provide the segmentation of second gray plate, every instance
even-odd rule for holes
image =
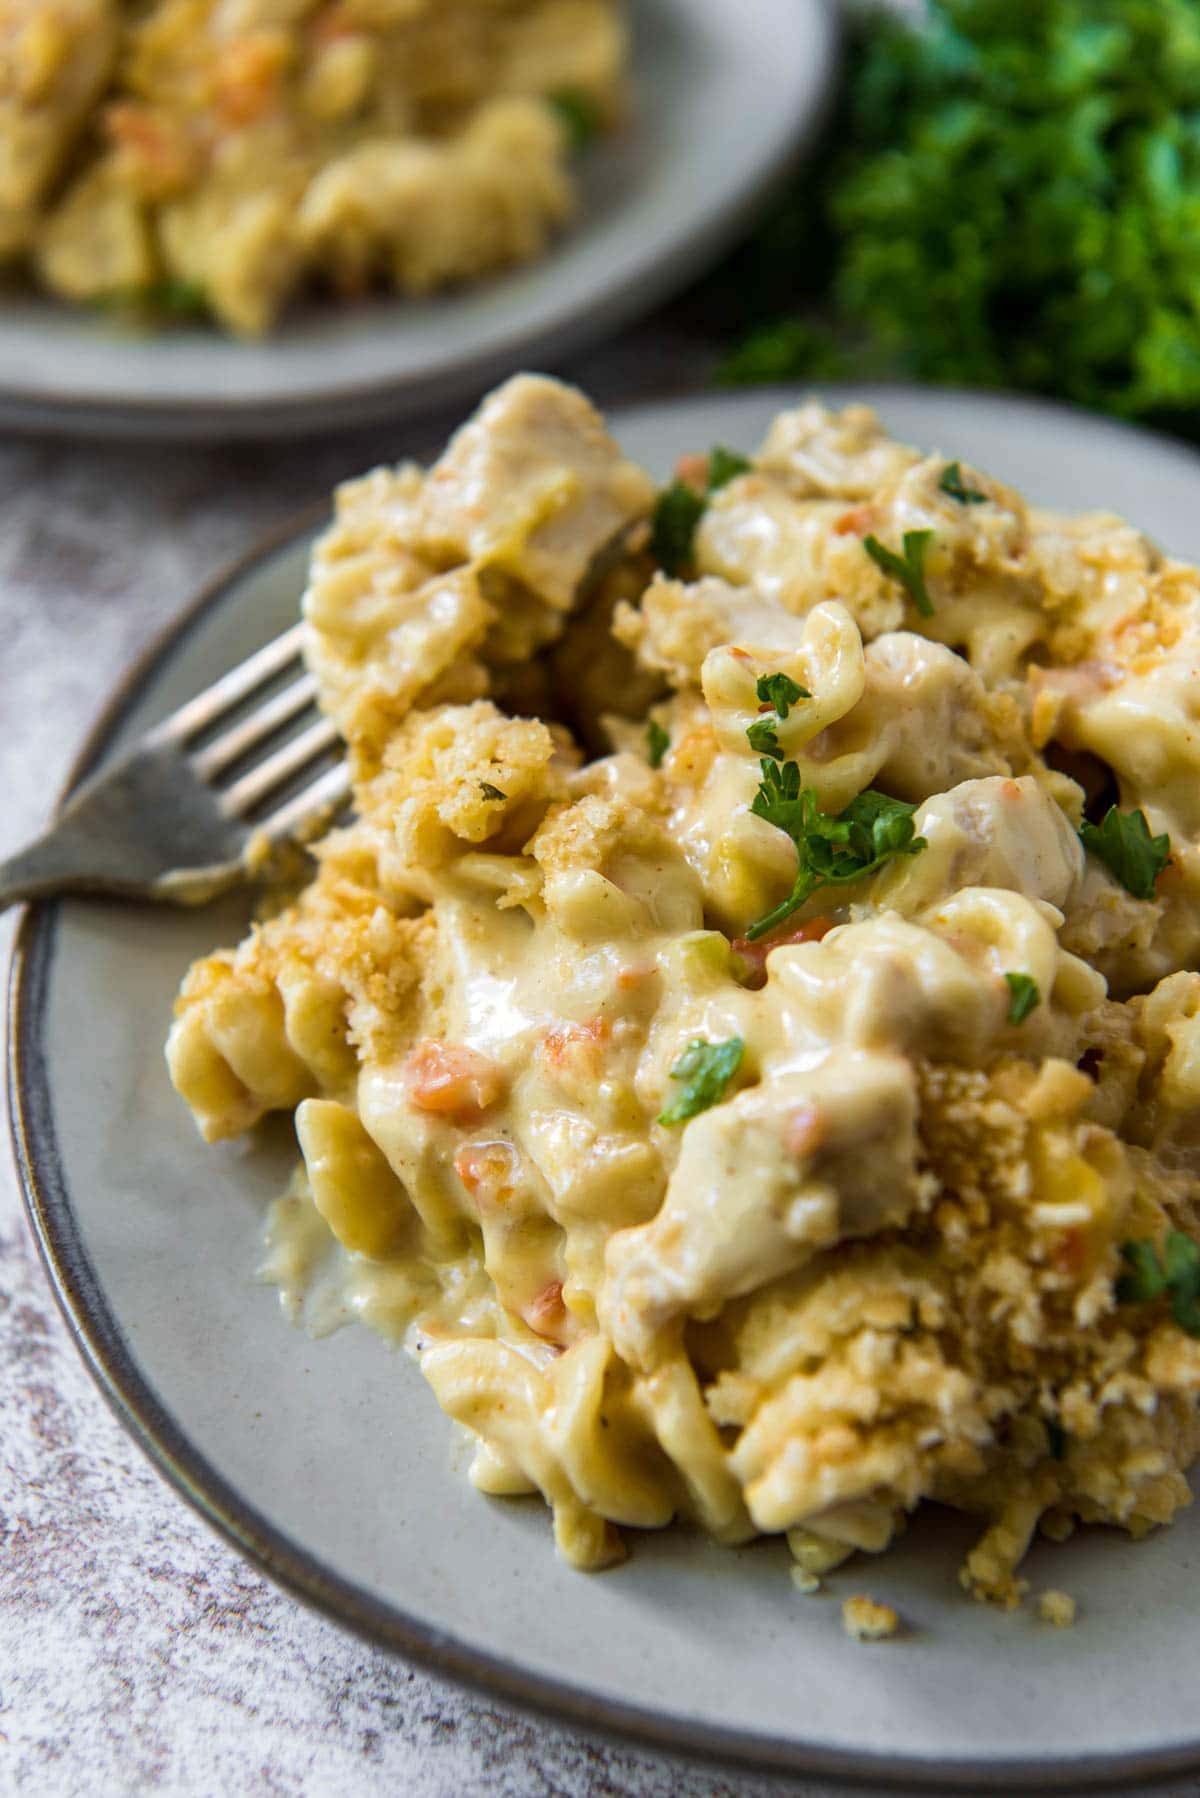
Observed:
[[[139,335],[93,314],[40,297],[6,298],[0,308],[0,424],[86,434],[189,439],[279,436],[411,413],[476,392],[526,359],[545,365],[622,324],[678,289],[723,247],[814,125],[833,74],[836,29],[830,0],[632,0],[635,110],[627,132],[594,150],[584,165],[584,203],[578,223],[537,263],[467,289],[422,301],[395,299],[344,307],[313,304],[285,318],[276,334],[261,343],[238,342],[208,327]]]

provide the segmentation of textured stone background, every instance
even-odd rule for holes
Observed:
[[[688,1767],[582,1738],[508,1712],[361,1644],[267,1585],[167,1490],[112,1419],[84,1371],[54,1305],[25,1228],[10,1158],[0,1149],[0,1793],[71,1795],[172,1794],[440,1798],[699,1798],[818,1790]],[[268,451],[199,452],[0,442],[0,858],[20,845],[44,820],[75,748],[122,667],[199,585],[275,523],[326,493],[337,478],[439,440],[447,420]],[[677,315],[573,370],[605,403],[697,380],[706,358]],[[0,955],[6,964],[12,920],[0,919]],[[1191,1780],[1170,1790],[1200,1793]]]

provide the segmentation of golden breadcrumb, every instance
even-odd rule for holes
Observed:
[[[842,1620],[846,1634],[855,1640],[864,1642],[890,1639],[898,1633],[900,1626],[900,1616],[892,1606],[877,1601],[866,1595],[857,1595],[846,1599],[842,1606]]]
[[[1065,1592],[1055,1589],[1048,1589],[1040,1594],[1038,1600],[1038,1614],[1041,1619],[1057,1628],[1067,1628],[1073,1626],[1076,1619],[1077,1608],[1075,1599]]]

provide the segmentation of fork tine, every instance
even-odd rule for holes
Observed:
[[[212,780],[308,707],[315,697],[317,688],[316,677],[308,672],[195,754],[192,759],[193,770],[205,783]]]
[[[302,837],[302,827],[309,818],[336,810],[351,792],[350,771],[343,760],[320,774],[316,780],[261,821],[258,828],[273,842],[292,836]]]
[[[157,740],[185,743],[218,720],[234,706],[281,673],[300,655],[306,626],[300,622],[272,641],[179,708],[150,734]]]
[[[328,717],[320,719],[219,794],[220,810],[228,817],[242,817],[312,761],[335,746],[338,740],[337,726]]]

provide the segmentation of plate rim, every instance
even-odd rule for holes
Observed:
[[[442,366],[389,375],[363,374],[335,385],[319,384],[298,394],[250,397],[225,392],[181,399],[125,398],[83,387],[70,396],[11,383],[0,386],[0,418],[19,431],[80,431],[99,437],[158,440],[264,440],[303,435],[337,423],[364,424],[401,416],[415,416],[487,386],[528,349],[544,362],[558,362],[641,317],[679,291],[733,241],[741,222],[776,190],[814,140],[830,113],[845,30],[838,0],[792,0],[805,8],[813,41],[808,61],[814,72],[809,112],[779,131],[772,150],[731,187],[720,204],[682,234],[669,254],[655,246],[594,304],[589,296],[558,309],[536,328],[513,317],[504,328]]]
[[[362,1639],[468,1688],[586,1733],[612,1735],[645,1749],[757,1773],[823,1777],[920,1793],[933,1789],[1026,1790],[1051,1785],[1062,1790],[1161,1780],[1200,1766],[1200,1734],[1159,1748],[1093,1755],[975,1760],[831,1749],[728,1726],[687,1721],[534,1672],[427,1623],[339,1574],[246,1501],[187,1437],[143,1375],[74,1228],[74,1205],[59,1156],[40,1030],[60,906],[48,899],[23,908],[13,944],[7,995],[7,1083],[11,1137],[24,1209],[49,1285],[75,1347],[110,1410],[153,1467],[215,1533],[286,1593]],[[330,513],[325,501],[294,515],[220,570],[150,642],[119,677],[85,737],[56,801],[56,809],[100,759],[126,712],[200,622],[231,597],[248,574],[308,536]],[[1000,410],[1030,410],[1104,432],[1132,448],[1148,442],[1200,470],[1200,451],[1169,437],[1061,402],[999,390],[923,387],[910,382],[747,387],[744,394],[766,406],[794,405],[806,396],[868,402],[884,410],[891,396],[935,397]],[[618,437],[624,422],[646,411],[685,414],[730,394],[710,390],[650,397],[612,411],[609,421]]]

